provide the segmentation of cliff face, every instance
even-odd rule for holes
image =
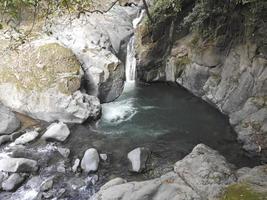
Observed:
[[[154,5],[150,8],[153,21],[153,24],[149,19],[145,19],[137,31],[137,41],[136,45],[138,65],[137,67],[139,79],[147,82],[158,81],[167,81],[176,82],[203,99],[214,105],[222,112],[229,115],[230,121],[238,134],[238,138],[244,143],[244,148],[251,151],[261,151],[267,149],[267,51],[267,16],[266,12],[267,6],[267,2],[261,1],[215,1],[207,0],[201,1],[175,1],[178,3],[165,7],[159,6],[165,1],[154,1]],[[164,3],[168,5],[169,0]]]

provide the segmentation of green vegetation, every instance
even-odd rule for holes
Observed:
[[[234,184],[227,187],[225,192],[222,197],[221,200],[266,200],[267,198],[267,194],[265,194],[259,193],[250,188],[248,185],[239,183],[240,184]]]
[[[155,2],[151,10],[150,9],[150,13],[152,17],[153,21],[154,22],[158,23],[163,21],[167,18],[171,17],[176,16],[179,11],[181,10],[181,6],[182,0],[155,0]]]

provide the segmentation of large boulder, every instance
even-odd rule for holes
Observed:
[[[4,104],[16,111],[27,114],[32,117],[48,121],[60,120],[66,122],[81,123],[90,117],[95,118],[99,115],[100,107],[98,98],[84,94],[79,91],[83,74],[79,63],[72,51],[62,46],[54,40],[44,39],[40,39],[21,46],[15,51],[8,50],[4,53],[0,62],[0,100]]]
[[[138,7],[124,7],[115,5],[111,10],[106,13],[100,13],[96,12],[91,14],[82,15],[78,18],[74,17],[71,21],[64,17],[60,19],[56,19],[51,26],[47,27],[47,31],[58,40],[73,51],[81,63],[85,74],[86,90],[88,94],[98,96],[102,102],[108,102],[113,100],[121,94],[124,84],[124,63],[126,54],[127,44],[129,39],[133,33],[132,19],[137,16]]]
[[[10,109],[6,107],[2,104],[0,102],[0,135],[5,134],[9,134],[13,132],[20,127],[20,122],[18,118],[16,116]]]
[[[168,173],[159,178],[141,182],[134,182],[124,183],[124,181],[120,179],[113,180],[102,187],[98,193],[91,198],[93,200],[141,200],[147,199],[156,200],[168,200],[172,199],[179,200],[204,200],[208,199],[212,200],[219,197],[224,188],[230,184],[237,180],[231,167],[226,161],[224,157],[217,152],[202,144],[195,147],[191,153],[182,160],[176,163],[174,172]]]
[[[236,181],[236,178],[234,173],[233,168],[226,160],[223,156],[222,156],[216,151],[202,144],[198,144],[193,150],[193,151],[182,160],[177,162],[174,167],[174,171],[187,183],[196,191],[209,199],[214,199],[222,190],[226,186]]]
[[[34,160],[23,158],[15,158],[7,157],[9,158],[4,158],[0,159],[0,171],[9,172],[34,172],[38,170],[38,166],[36,161]]]

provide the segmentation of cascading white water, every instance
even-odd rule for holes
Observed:
[[[134,48],[135,40],[135,36],[131,36],[133,37],[129,40],[129,42],[127,46],[127,50],[126,63],[125,68],[126,78],[126,82],[134,82],[136,77],[136,68],[135,47]],[[143,11],[142,9],[141,13],[138,18],[134,19],[133,21],[133,25],[134,29],[136,29],[138,25],[141,21],[142,20],[145,13],[144,9]]]
[[[127,50],[126,65],[125,69],[126,73],[126,82],[131,82],[135,81],[136,71],[136,65],[135,50],[134,45],[135,39],[134,35],[130,40],[127,46]]]

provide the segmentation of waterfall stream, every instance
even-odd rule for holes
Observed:
[[[133,35],[129,41],[127,47],[126,66],[125,64],[126,82],[134,82],[136,77],[136,62],[135,53],[136,55],[135,48],[135,36]],[[133,20],[133,26],[135,30],[137,28],[139,24],[142,20],[144,16],[145,12],[146,11],[142,10],[139,16]]]

